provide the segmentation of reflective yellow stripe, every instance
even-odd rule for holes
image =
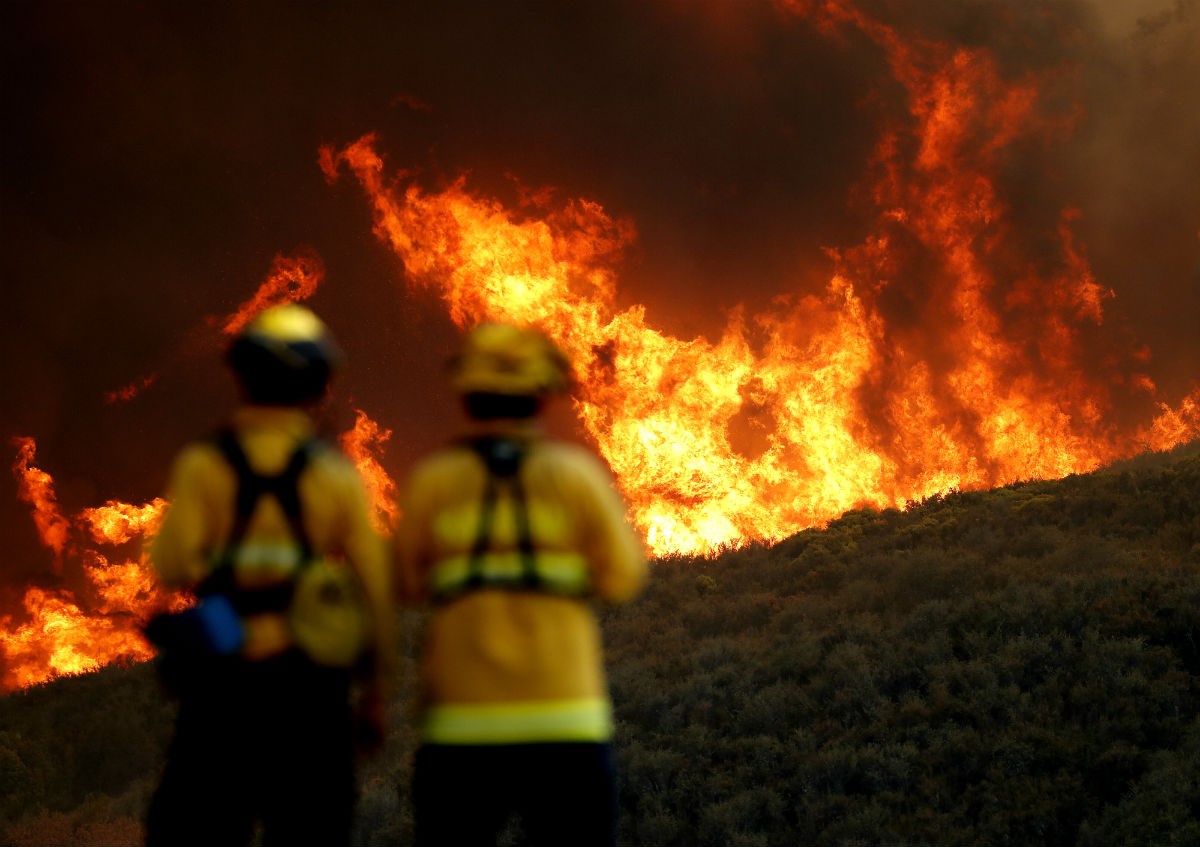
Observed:
[[[575,552],[538,551],[534,555],[535,570],[543,586],[550,590],[567,594],[583,595],[588,590],[589,584],[586,562],[583,556]],[[524,572],[524,563],[519,551],[502,553],[489,552],[483,555],[480,564],[485,583],[507,584],[520,582]],[[442,559],[431,570],[431,587],[435,595],[452,595],[466,582],[470,574],[469,555],[460,555]]]
[[[284,570],[294,570],[301,562],[301,552],[294,542],[273,543],[269,542],[248,542],[238,545],[232,552],[233,561],[239,566],[257,566],[268,565]]]
[[[300,566],[302,557],[300,549],[292,542],[273,543],[269,542],[251,542],[237,546],[228,552],[239,586],[247,588],[255,588],[292,579]],[[222,561],[222,557],[218,557],[217,562]]]
[[[592,699],[575,699],[491,704],[443,704],[430,707],[425,715],[423,737],[427,742],[449,744],[496,744],[557,741],[600,742],[611,739],[613,727],[611,707],[607,701]]]

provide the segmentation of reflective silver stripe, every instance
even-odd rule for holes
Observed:
[[[534,568],[542,587],[549,591],[571,595],[584,595],[590,588],[586,561],[580,553],[571,552],[540,551],[534,554]],[[485,584],[506,585],[519,584],[524,576],[524,561],[519,550],[503,553],[491,552],[484,554],[479,563],[479,569]],[[434,595],[454,595],[470,578],[470,556],[464,554],[443,559],[435,564],[431,573],[431,588]]]
[[[560,700],[475,704],[441,704],[430,707],[425,715],[422,735],[430,743],[458,744],[495,744],[556,741],[601,742],[611,739],[613,731],[611,704],[601,699]]]
[[[300,549],[292,541],[283,543],[248,543],[239,545],[233,552],[232,560],[236,565],[254,567],[269,565],[279,569],[288,571],[295,570],[300,564],[302,555]]]

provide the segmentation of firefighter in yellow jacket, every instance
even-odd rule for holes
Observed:
[[[303,306],[283,305],[261,312],[232,343],[227,356],[246,401],[216,436],[187,446],[176,460],[170,480],[168,512],[150,553],[163,585],[195,591],[199,604],[182,614],[161,616],[147,628],[180,700],[176,733],[147,821],[148,845],[241,845],[249,842],[260,823],[265,845],[345,845],[349,840],[355,795],[354,757],[364,726],[375,740],[382,739],[382,704],[393,667],[392,580],[385,542],[372,530],[363,486],[351,462],[317,439],[307,407],[321,399],[339,354],[323,323]],[[351,711],[352,684],[356,676],[363,682],[359,716]]]
[[[623,601],[637,593],[647,575],[643,547],[631,529],[607,469],[588,450],[544,437],[536,421],[547,397],[567,387],[567,361],[541,334],[502,324],[484,324],[470,333],[452,367],[454,387],[462,395],[470,426],[462,439],[427,458],[413,472],[406,488],[396,540],[402,593],[408,602],[429,602],[432,608],[423,641],[420,712],[422,743],[416,757],[413,791],[417,845],[492,845],[511,814],[517,814],[534,845],[613,845],[616,833],[616,801],[610,745],[613,727],[598,625],[588,600]]]

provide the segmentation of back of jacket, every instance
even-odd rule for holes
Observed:
[[[421,685],[425,740],[444,743],[514,743],[532,741],[604,741],[611,735],[611,718],[598,624],[587,600],[622,601],[638,593],[647,573],[642,544],[631,529],[609,473],[591,453],[572,445],[533,437],[518,471],[532,557],[542,587],[523,587],[514,580],[526,566],[521,548],[520,508],[511,486],[497,485],[494,510],[481,546],[480,529],[489,474],[481,457],[467,446],[454,446],[433,454],[414,471],[407,487],[396,541],[402,593],[408,602],[435,601],[423,645]],[[464,591],[461,586],[475,568],[494,580]]]
[[[376,647],[385,666],[393,648],[390,625],[391,581],[384,544],[372,527],[364,489],[353,465],[336,450],[317,451],[297,482],[303,518],[315,556],[345,561],[358,575],[376,630]],[[214,443],[198,442],[183,449],[173,467],[168,491],[169,507],[162,526],[151,547],[151,557],[164,586],[191,589],[208,576],[226,548],[233,527],[237,476]],[[274,497],[264,496],[256,504],[233,566],[236,586],[247,589],[266,588],[295,578],[299,552],[283,511]],[[266,476],[281,472],[298,446],[313,436],[312,422],[303,411],[291,408],[249,407],[236,411],[231,425],[254,472]],[[252,660],[273,656],[292,645],[287,623],[282,614],[262,614],[246,618],[245,656]]]

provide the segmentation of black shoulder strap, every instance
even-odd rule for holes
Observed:
[[[512,478],[517,475],[528,448],[527,443],[519,439],[493,436],[485,436],[468,440],[466,444],[483,460],[491,475],[503,479]]]
[[[481,457],[488,471],[481,507],[480,519],[468,562],[468,575],[463,585],[465,591],[488,584],[483,572],[482,560],[490,544],[496,503],[501,485],[509,488],[514,501],[518,535],[518,546],[522,562],[521,585],[532,589],[542,584],[536,568],[535,553],[530,527],[527,502],[520,474],[520,469],[528,448],[528,444],[515,439],[499,437],[484,437],[468,441],[467,445]]]
[[[317,444],[314,439],[307,439],[298,446],[282,471],[272,476],[263,476],[253,470],[234,431],[227,429],[217,433],[215,440],[216,445],[235,472],[237,479],[237,493],[235,503],[234,524],[225,549],[229,550],[240,544],[246,534],[251,516],[258,501],[263,495],[270,494],[279,502],[301,553],[301,565],[307,564],[312,559],[312,545],[304,524],[298,486],[299,478],[307,466]]]

